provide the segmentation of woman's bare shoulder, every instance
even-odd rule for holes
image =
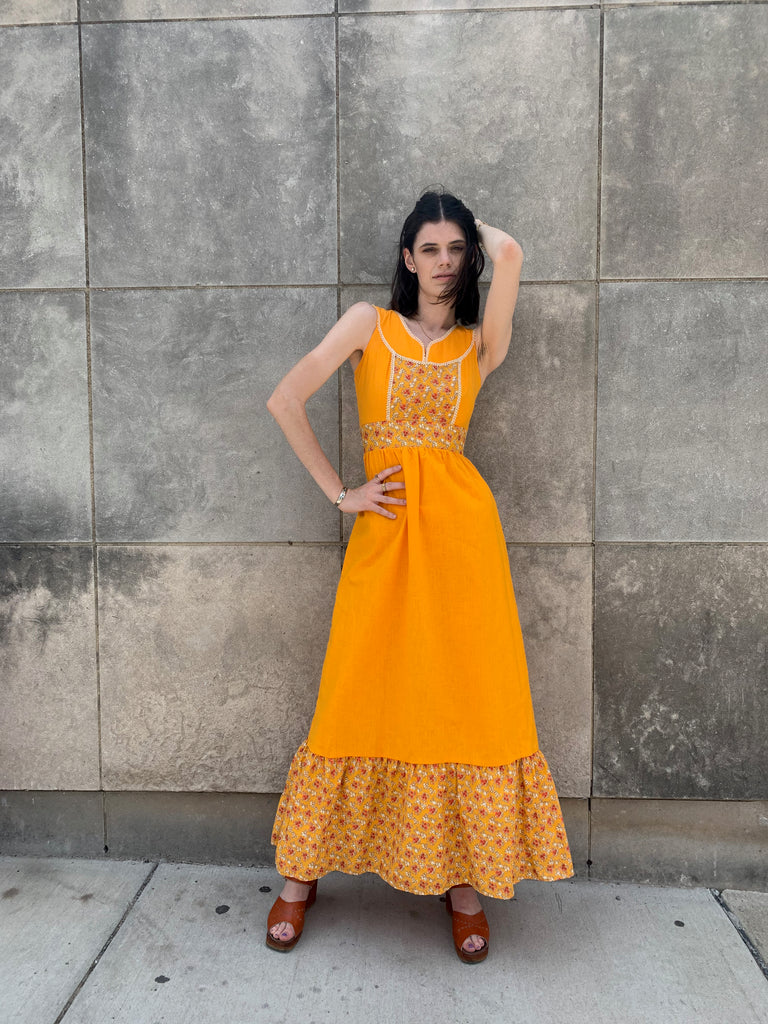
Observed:
[[[358,342],[354,350],[350,355],[350,361],[354,369],[362,356],[369,341],[377,326],[379,313],[378,308],[368,302],[360,301],[351,305],[342,317],[355,332]]]
[[[352,304],[344,313],[344,317],[352,317],[362,322],[372,322],[375,327],[378,315],[377,307],[370,303],[365,301],[359,301]]]

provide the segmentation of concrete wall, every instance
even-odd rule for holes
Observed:
[[[459,193],[482,219],[510,230],[526,253],[510,355],[479,395],[466,450],[497,496],[523,625],[541,744],[557,781],[579,874],[748,888],[768,888],[767,602],[768,596],[768,374],[767,7],[760,3],[596,4],[331,0],[154,0],[0,3],[2,409],[0,851],[257,861],[270,856],[269,827],[290,758],[309,727],[351,517],[341,517],[308,476],[264,406],[277,380],[361,296],[384,303],[399,226],[421,188],[439,181]],[[352,375],[347,364],[309,402],[309,415],[324,448],[350,484],[363,480]]]

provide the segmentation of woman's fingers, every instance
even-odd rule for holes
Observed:
[[[383,482],[375,479],[369,482],[374,483],[373,494],[374,500],[387,500],[394,491],[400,491],[404,490],[404,484],[399,486],[396,484],[388,484],[384,490],[380,489]],[[401,499],[390,499],[396,501]]]
[[[398,465],[392,467],[388,467],[375,475],[369,482],[373,482],[380,488],[382,484],[386,485],[380,494],[376,493],[376,500],[386,500],[385,496],[390,494],[393,491],[401,491],[405,489],[404,481],[389,481],[385,478],[400,470],[402,467]],[[405,503],[400,499],[389,499],[396,502]]]
[[[395,513],[382,509],[379,504],[380,503],[406,505],[406,499],[396,498],[392,497],[386,494],[376,494],[374,499],[374,509],[382,514],[391,518],[396,518]]]
[[[396,514],[381,508],[378,503],[398,504],[405,505],[407,501],[403,498],[396,498],[391,496],[391,491],[394,490],[401,492],[405,489],[404,481],[393,481],[387,483],[386,489],[374,495],[374,510],[380,514],[390,518],[396,518]],[[399,464],[394,466],[388,467],[382,470],[373,477],[372,481],[380,487],[382,483],[385,483],[387,477],[402,469],[402,466]]]
[[[375,475],[372,480],[380,484],[385,482],[389,476],[401,470],[403,466],[397,465],[391,467],[387,467]],[[388,481],[386,490],[402,489],[404,486],[404,481]]]

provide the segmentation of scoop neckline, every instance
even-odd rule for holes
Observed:
[[[456,323],[442,336],[432,340],[425,346],[422,340],[415,335],[410,329],[404,318],[399,311],[395,311],[397,316],[406,332],[420,345],[426,357],[432,345],[441,342],[451,335],[460,325]]]

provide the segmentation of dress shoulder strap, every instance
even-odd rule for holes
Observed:
[[[420,342],[407,332],[399,315],[396,311],[381,307],[375,307],[377,311],[377,332],[379,339],[391,354],[415,360],[421,360],[423,352]]]

